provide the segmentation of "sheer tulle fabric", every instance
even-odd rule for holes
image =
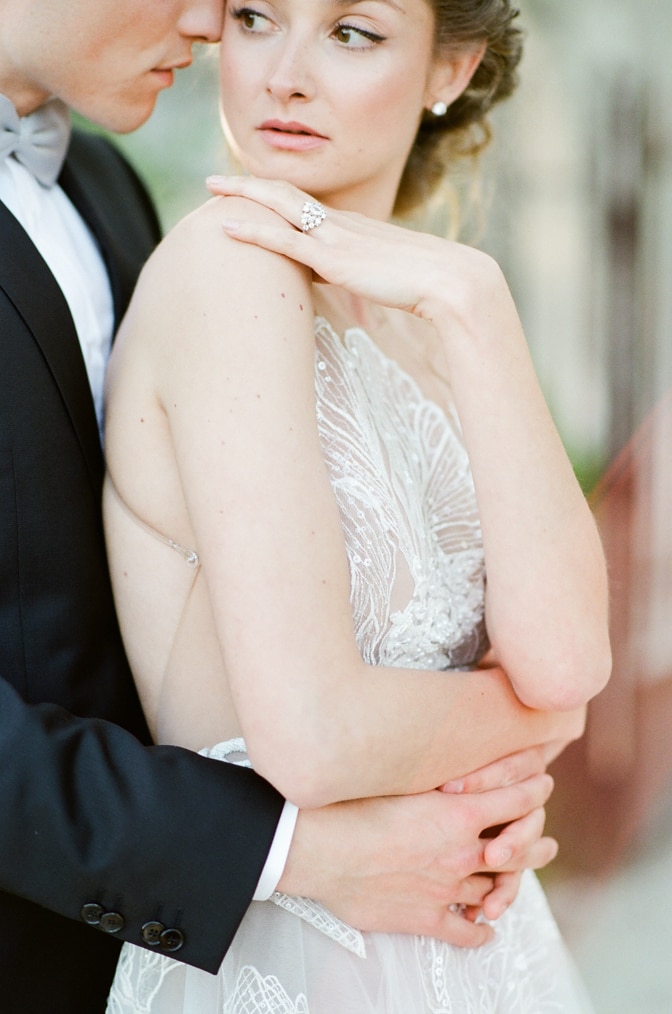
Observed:
[[[183,1014],[356,1014],[409,1014],[455,1012],[475,1014],[543,1014],[588,1011],[574,985],[572,969],[541,890],[532,873],[528,873],[517,902],[500,921],[495,941],[480,950],[455,949],[432,939],[378,934],[363,934],[367,956],[360,958],[305,922],[269,902],[253,904],[217,976],[213,976],[169,959],[125,946],[109,1011],[113,1014]]]
[[[360,651],[366,662],[426,669],[466,668],[475,664],[487,646],[484,622],[484,563],[479,521],[468,460],[455,415],[427,400],[414,382],[358,328],[349,329],[341,340],[324,319],[316,320],[316,368],[317,416],[323,451],[340,510],[351,570],[351,599]],[[536,877],[528,872],[516,902],[498,922],[494,942],[477,950],[457,949],[428,938],[358,933],[314,902],[275,894],[271,901],[252,904],[217,975],[212,975],[130,945],[125,944],[108,1006],[109,1014],[430,1014],[551,1014],[590,1011]],[[222,760],[247,763],[240,739],[203,751]]]

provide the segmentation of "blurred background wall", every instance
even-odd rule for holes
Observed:
[[[553,905],[600,1014],[668,1014],[672,1009],[672,963],[667,912],[672,906],[672,409],[664,397],[672,383],[672,57],[672,0],[520,0],[528,36],[519,94],[496,114],[496,142],[484,162],[480,184],[486,216],[479,242],[500,260],[511,283],[545,392],[584,488],[593,494],[612,573],[615,673],[609,688],[591,705],[586,738],[568,750],[554,768],[557,785],[549,816],[550,829],[561,839],[561,856],[543,877]],[[154,192],[166,228],[207,197],[203,183],[207,173],[226,170],[226,155],[218,124],[216,53],[206,53],[160,100],[157,115],[138,133],[120,141]]]

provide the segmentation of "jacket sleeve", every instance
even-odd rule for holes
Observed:
[[[0,685],[0,888],[70,918],[90,923],[92,930],[168,953],[187,963],[215,972],[250,902],[267,855],[284,804],[279,794],[256,773],[175,747],[145,747],[123,728],[95,719],[76,719],[54,705],[27,705],[5,680]]]

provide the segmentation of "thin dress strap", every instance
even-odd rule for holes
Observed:
[[[119,504],[130,519],[139,527],[159,541],[181,555],[189,566],[196,570],[200,568],[200,558],[196,551],[183,546],[160,532],[145,521],[134,511],[121,495],[109,472],[107,474],[109,487]]]

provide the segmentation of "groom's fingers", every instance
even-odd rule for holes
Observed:
[[[443,940],[454,946],[469,948],[477,948],[490,941],[494,935],[493,927],[484,922],[475,922],[469,917],[454,911],[449,907],[438,913],[429,931],[423,935]]]
[[[556,857],[558,846],[554,839],[542,836],[545,819],[545,812],[542,806],[523,817],[507,825],[494,837],[488,839],[485,843],[484,858],[487,870],[518,870],[524,868],[540,868]]]
[[[509,824],[543,807],[547,801],[553,789],[553,779],[549,774],[544,773],[534,775],[513,785],[494,789],[476,794],[464,794],[454,797],[447,795],[447,799],[453,798],[455,803],[460,803],[464,808],[466,819],[477,821],[480,825],[480,830],[487,833],[487,829]]]
[[[483,901],[482,910],[483,914],[487,919],[494,920],[498,919],[514,901],[519,891],[522,872],[499,873],[494,879],[492,889]]]
[[[497,875],[489,873],[483,874],[479,873],[468,877],[460,884],[451,903],[458,907],[464,907],[475,910],[480,910],[485,900],[493,889]]]

